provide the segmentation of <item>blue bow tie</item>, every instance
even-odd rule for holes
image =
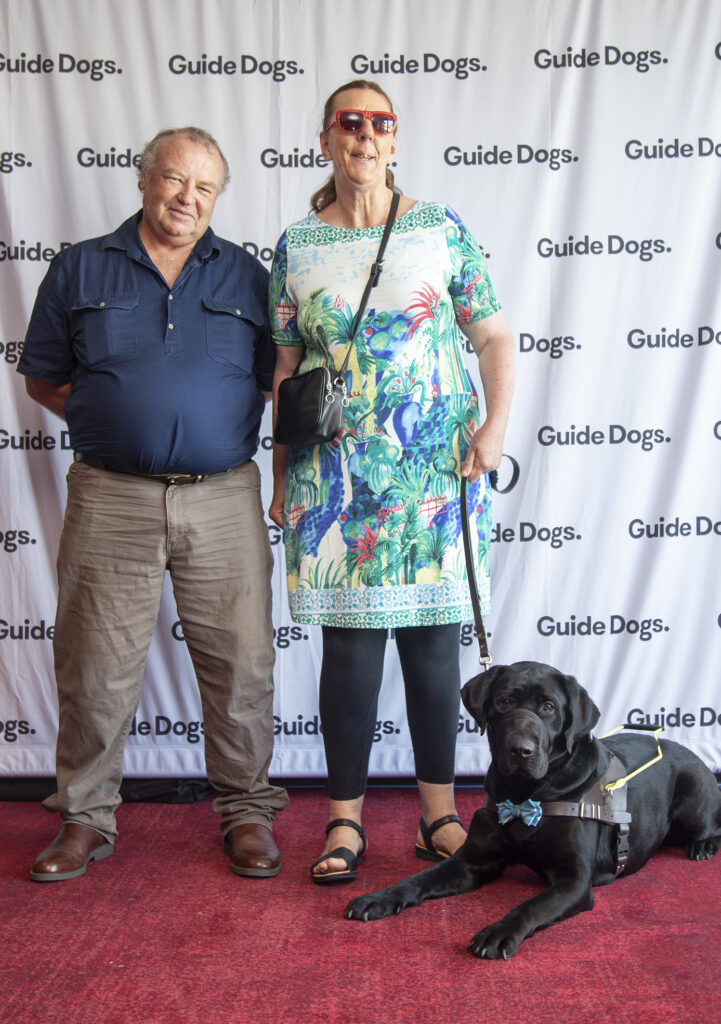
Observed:
[[[510,800],[506,800],[501,803],[497,804],[497,809],[499,821],[503,826],[516,818],[521,818],[525,824],[532,827],[536,827],[541,820],[542,814],[541,803],[528,799],[519,804],[514,804]]]

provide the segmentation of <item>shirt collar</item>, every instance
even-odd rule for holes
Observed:
[[[142,215],[142,208],[126,220],[113,232],[104,237],[102,244],[103,249],[119,249],[126,252],[130,258],[141,259],[145,258],[145,251],[140,241],[138,228]],[[219,257],[221,246],[221,241],[209,226],[205,233],[196,243],[191,256],[196,263]]]

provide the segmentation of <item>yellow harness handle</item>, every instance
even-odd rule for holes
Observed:
[[[604,786],[604,790],[611,792],[624,786],[631,779],[647,769],[662,759],[663,755],[658,738],[660,734],[664,731],[663,726],[653,729],[654,740],[656,740],[658,753],[654,758],[627,775],[619,779]],[[627,728],[624,724],[601,736],[600,739],[604,739],[614,734]]]

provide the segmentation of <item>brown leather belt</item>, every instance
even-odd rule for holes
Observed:
[[[167,486],[178,486],[199,483],[211,478],[222,475],[229,470],[214,474],[188,474],[184,473],[166,474],[145,474],[116,470],[104,464],[101,460],[80,452],[74,452],[74,461],[85,464],[93,468],[115,473],[119,475],[128,475],[161,483]]]

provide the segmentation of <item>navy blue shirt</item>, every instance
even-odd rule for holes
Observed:
[[[73,449],[99,459],[113,470],[147,474],[220,472],[251,459],[257,449],[259,425],[264,406],[262,391],[271,390],[274,355],[267,322],[268,271],[243,248],[217,237],[210,228],[200,237],[172,289],[153,264],[139,238],[137,227],[142,213],[136,213],[111,234],[72,245],[56,255],[38,292],[18,368],[22,374],[45,382],[73,384],[65,409]]]

